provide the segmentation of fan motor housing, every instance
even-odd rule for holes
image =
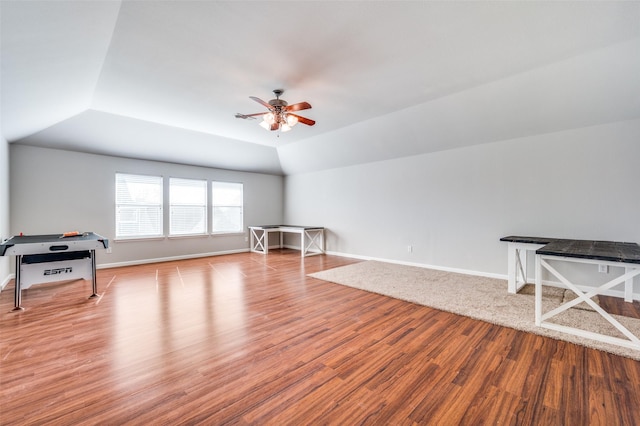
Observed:
[[[268,102],[269,104],[270,105],[279,110],[285,107],[289,104],[285,101],[279,99],[279,95],[280,97],[284,92],[284,90],[280,89],[276,89],[272,92],[276,95],[276,99],[273,99]]]
[[[268,102],[271,106],[276,107],[281,107],[279,108],[285,107],[289,104],[286,101],[278,99],[273,99]]]

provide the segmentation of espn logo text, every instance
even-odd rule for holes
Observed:
[[[44,270],[44,274],[45,276],[52,275],[71,273],[73,269],[72,267],[65,267],[61,268],[57,268],[49,269]]]

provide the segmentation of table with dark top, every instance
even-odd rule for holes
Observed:
[[[527,281],[527,252],[532,251],[538,254],[552,256],[581,258],[601,261],[636,264],[640,263],[640,245],[630,242],[564,239],[543,237],[517,236],[508,236],[499,239],[508,243],[508,291],[515,294]],[[625,280],[625,301],[629,302],[633,301],[633,279]]]
[[[625,287],[624,298],[629,302],[633,302],[633,281],[635,276],[640,276],[640,247],[637,243],[627,242],[518,237],[506,237],[503,241],[526,244],[534,244],[538,246],[535,250],[536,267],[535,272],[535,322],[538,326],[594,340],[640,350],[640,336],[636,335],[596,303],[592,298],[624,283]],[[585,303],[610,323],[624,338],[586,330],[588,324],[584,323],[573,327],[553,322],[549,319],[581,303]],[[582,286],[572,282],[567,275],[556,268],[557,264],[565,262],[596,265],[607,270],[609,266],[625,268],[623,273],[596,287]],[[555,277],[562,286],[575,293],[576,297],[547,312],[543,312],[542,303],[542,277],[543,269]]]

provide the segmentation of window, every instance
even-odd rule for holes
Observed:
[[[239,183],[216,182],[212,182],[212,220],[212,233],[220,233],[243,232],[243,184]]]
[[[163,180],[161,176],[149,176],[124,174],[116,173],[116,238],[129,238],[162,236],[163,232]]]
[[[207,180],[201,180],[183,179],[177,178],[171,178],[169,183],[170,189],[170,235],[185,235],[206,234],[207,228]]]

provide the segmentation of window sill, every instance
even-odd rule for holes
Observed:
[[[186,234],[182,235],[170,235],[165,238],[172,239],[180,239],[199,238],[204,238],[208,237],[208,234]]]
[[[131,242],[150,241],[154,241],[163,240],[167,237],[163,236],[151,236],[147,237],[118,237],[113,240],[115,242]]]
[[[131,242],[154,241],[158,241],[167,239],[171,240],[184,239],[196,238],[219,237],[231,237],[246,236],[244,232],[217,232],[219,233],[203,234],[177,235],[160,236],[138,237],[119,237],[114,239],[113,241],[118,243],[123,242]]]

